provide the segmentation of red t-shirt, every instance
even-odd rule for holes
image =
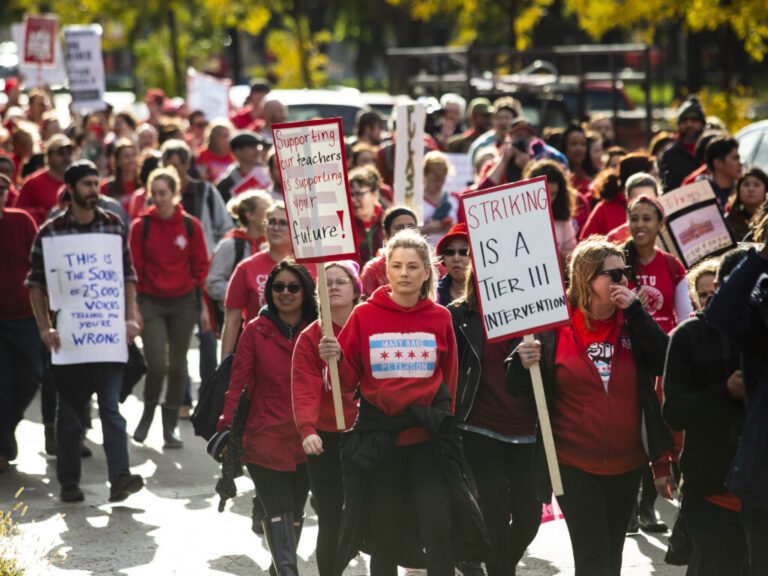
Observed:
[[[59,192],[64,184],[63,181],[58,180],[52,176],[46,167],[32,174],[25,180],[22,186],[19,199],[16,207],[27,211],[33,218],[38,225],[45,221],[51,209],[57,205]]]
[[[674,303],[676,286],[680,279],[685,276],[685,269],[679,261],[674,258],[672,268],[676,278],[671,277],[670,266],[666,260],[665,254],[657,249],[655,258],[646,266],[637,261],[634,267],[636,276],[640,285],[643,286],[648,298],[646,310],[665,332],[669,333],[678,323],[675,313]],[[636,287],[630,283],[631,289]]]
[[[0,300],[0,319],[7,320],[27,318],[33,316],[28,292],[24,285],[24,281],[30,266],[29,258],[31,249],[37,233],[37,227],[31,216],[22,210],[10,208],[4,208],[0,220],[0,260],[3,272],[0,276],[0,292],[3,296]]]
[[[220,176],[235,160],[234,156],[230,153],[225,155],[217,155],[211,152],[209,149],[205,148],[200,153],[196,160],[196,165],[205,171],[204,179],[210,182],[216,182]]]

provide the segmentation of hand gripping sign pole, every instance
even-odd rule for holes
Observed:
[[[476,287],[486,339],[491,342],[523,336],[525,342],[534,342],[534,333],[570,324],[570,314],[567,304],[548,191],[545,177],[540,177],[462,195],[461,200],[467,220]],[[563,491],[540,368],[537,362],[530,370],[541,432],[554,494],[562,495]]]
[[[324,336],[334,336],[325,272],[323,262],[358,257],[348,180],[341,118],[277,124],[272,127],[273,137],[295,258],[298,263],[318,263],[318,292],[320,300],[321,324]],[[343,412],[337,362],[334,360],[328,363],[337,427],[341,430],[346,429]]]

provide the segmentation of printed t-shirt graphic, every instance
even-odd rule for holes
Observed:
[[[402,378],[413,378],[428,377],[432,375],[435,369],[437,353],[436,335],[422,332],[412,333],[380,333],[369,336],[369,345],[371,369],[373,377],[377,379]]]

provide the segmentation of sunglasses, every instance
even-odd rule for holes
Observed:
[[[287,289],[289,293],[294,294],[299,293],[302,289],[301,284],[297,283],[289,283],[277,282],[272,285],[272,291],[276,293],[282,293]]]
[[[614,283],[619,283],[623,276],[630,280],[631,268],[629,267],[622,268],[618,268],[602,270],[596,273],[595,277],[604,275],[609,276],[611,281]]]
[[[284,219],[269,218],[267,221],[268,226],[275,227],[287,227],[288,225],[288,221]]]
[[[458,249],[449,248],[445,248],[442,252],[444,256],[452,257],[457,255],[461,257],[467,257],[470,251],[466,248]]]

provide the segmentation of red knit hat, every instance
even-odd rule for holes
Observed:
[[[466,223],[462,222],[454,225],[439,241],[436,247],[436,254],[440,255],[444,249],[452,239],[458,238],[463,239],[469,242],[468,229]]]

